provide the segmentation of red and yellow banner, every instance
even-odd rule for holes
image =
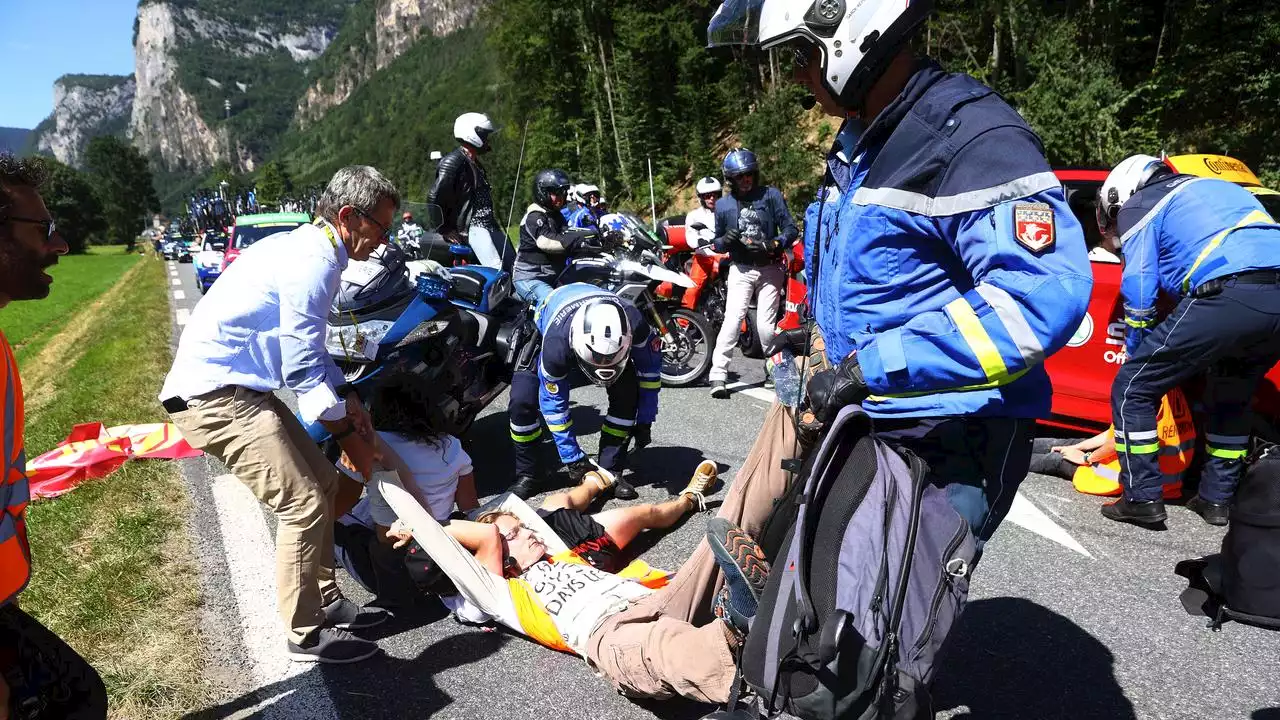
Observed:
[[[199,456],[201,451],[191,448],[174,425],[161,423],[117,426],[105,429],[101,423],[76,424],[69,436],[56,448],[28,462],[27,470],[32,498],[51,498],[68,492],[84,480],[105,477],[129,459],[176,459]]]

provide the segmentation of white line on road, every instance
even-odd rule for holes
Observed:
[[[1007,517],[1008,521],[1092,559],[1093,555],[1078,542],[1063,528],[1056,523],[1022,494],[1020,491],[1015,497]]]
[[[338,717],[320,672],[307,665],[291,662],[284,654],[286,641],[275,601],[274,561],[275,548],[257,500],[248,489],[231,474],[214,478],[212,488],[230,581],[237,605],[242,643],[247,652],[252,680],[257,687],[269,687],[287,680],[293,690],[267,698],[259,718],[323,718]],[[227,622],[234,625],[234,619],[226,618]]]
[[[175,300],[185,300],[186,298],[185,292],[182,290],[174,290],[172,294]]]
[[[771,403],[776,399],[775,393],[771,390],[766,389],[757,384],[751,384],[739,382],[727,384],[726,388],[732,392],[740,392],[740,394],[756,399]]]
[[[175,315],[176,324],[180,327],[184,327],[189,320],[190,314],[190,310],[187,308],[177,308]]]
[[[175,277],[171,280],[171,284],[174,286],[181,286],[182,283],[180,278]]]

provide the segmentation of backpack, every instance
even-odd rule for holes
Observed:
[[[1219,554],[1178,563],[1174,572],[1191,580],[1191,585],[1182,595],[1182,603],[1189,613],[1208,615],[1210,628],[1217,630],[1229,620],[1280,631],[1280,446],[1271,445],[1250,460],[1235,494],[1230,510],[1230,522]]]
[[[965,604],[976,545],[966,521],[951,506],[944,491],[928,482],[926,463],[907,451],[896,451],[872,436],[870,419],[855,405],[842,409],[808,466],[796,519],[776,558],[741,656],[740,676],[763,704],[763,713],[788,712],[804,720],[932,717],[928,691],[939,651]]]

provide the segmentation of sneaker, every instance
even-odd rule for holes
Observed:
[[[728,520],[717,517],[708,522],[707,538],[716,561],[725,577],[725,599],[724,608],[726,617],[735,628],[744,633],[749,629],[750,621],[754,616],[767,581],[770,565],[761,548],[749,534]]]
[[[344,664],[357,662],[369,658],[378,652],[379,648],[375,643],[358,638],[344,630],[328,627],[322,627],[299,645],[291,641],[287,643],[287,657],[291,660],[299,662],[315,662],[333,664]]]
[[[509,489],[510,492],[522,500],[527,500],[531,497],[540,493],[541,489],[538,482],[534,477],[526,475],[520,475]]]
[[[717,465],[712,461],[706,460],[699,464],[685,489],[681,491],[680,495],[689,496],[693,501],[698,511],[706,511],[706,505],[705,496],[716,481],[718,472]]]
[[[712,383],[711,396],[716,399],[729,399],[730,394],[724,381],[713,381]]]
[[[773,362],[767,358],[764,364],[765,376],[765,380],[763,386],[766,389],[775,389],[774,369]]]
[[[389,617],[389,613],[385,610],[373,607],[366,607],[362,608],[346,598],[340,598],[323,608],[325,619],[325,626],[345,630],[359,630],[376,626],[386,621]]]

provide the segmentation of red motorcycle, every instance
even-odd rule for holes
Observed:
[[[700,312],[706,317],[714,332],[723,324],[727,297],[726,281],[729,259],[727,253],[698,254],[688,243],[683,217],[677,216],[662,220],[658,227],[658,233],[664,244],[664,262],[669,269],[689,275],[694,281],[694,287],[685,290],[681,302],[686,308]],[[806,301],[807,289],[805,283],[803,241],[798,240],[784,254],[788,277],[785,301],[779,309],[776,327],[781,330],[793,329],[801,326],[799,307]],[[746,358],[762,359],[764,355],[755,323],[757,299],[753,298],[748,311],[740,326],[737,346]],[[658,294],[673,299],[679,290],[667,284],[658,287]]]

